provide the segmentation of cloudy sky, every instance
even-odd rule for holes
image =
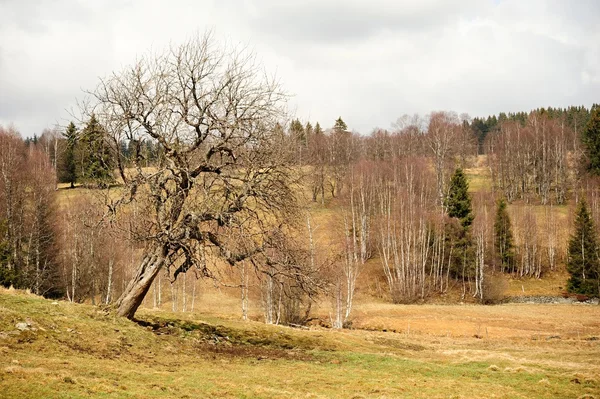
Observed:
[[[83,90],[93,88],[100,77],[119,70],[150,49],[159,50],[171,43],[180,42],[197,32],[212,28],[219,39],[251,46],[269,71],[276,74],[292,97],[290,106],[301,120],[317,121],[329,128],[340,115],[353,130],[368,134],[375,126],[387,128],[401,115],[446,110],[478,116],[550,106],[589,105],[600,100],[600,2],[596,0],[343,0],[311,0],[297,1],[275,0],[0,0],[0,124],[14,123],[24,136],[30,136],[56,124],[64,125],[70,118],[69,111],[83,95]]]

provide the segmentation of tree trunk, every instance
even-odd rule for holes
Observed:
[[[164,256],[155,254],[147,254],[143,259],[134,279],[133,278],[117,302],[117,315],[133,319],[134,315],[141,303],[157,275],[164,264],[165,260]]]
[[[113,269],[114,261],[111,257],[111,259],[109,259],[108,270],[108,276],[107,287],[105,303],[109,304],[112,298],[113,280]]]
[[[186,286],[186,281],[187,273],[184,273],[182,279],[183,277],[182,288],[182,312],[186,312],[187,308],[187,300],[186,295],[187,297]]]

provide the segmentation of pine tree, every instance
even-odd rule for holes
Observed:
[[[457,168],[454,173],[451,179],[447,197],[444,202],[448,216],[458,219],[463,227],[464,228],[468,228],[472,223],[474,217],[472,211],[471,199],[468,193],[468,183],[465,175],[461,168]]]
[[[512,231],[510,219],[507,210],[507,205],[504,198],[500,198],[497,204],[497,208],[494,226],[495,236],[495,246],[496,254],[500,262],[501,270],[504,271],[511,271],[514,265],[514,247]]]
[[[578,206],[575,223],[575,231],[568,244],[568,250],[567,269],[570,274],[566,289],[570,292],[597,296],[599,292],[599,281],[600,263],[598,257],[598,246],[595,228],[584,199]]]
[[[336,121],[334,126],[334,130],[339,131],[347,131],[347,127],[346,123],[342,120],[341,115]]]
[[[591,173],[599,175],[600,173],[600,107],[594,107],[591,112],[591,115],[582,134],[582,140],[586,148],[587,158],[588,163],[587,168]]]
[[[78,133],[76,127],[73,122],[71,122],[63,135],[66,141],[66,145],[64,153],[63,160],[60,172],[60,181],[63,182],[70,183],[70,187],[73,188],[77,178],[76,171],[76,163],[75,152],[78,139]]]
[[[113,159],[110,148],[106,142],[106,134],[103,128],[99,123],[93,114],[88,123],[81,133],[80,138],[82,157],[82,177],[85,183],[94,183],[100,186],[105,186],[113,181]]]

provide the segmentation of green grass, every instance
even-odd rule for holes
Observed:
[[[471,338],[454,338],[361,331],[302,330],[188,314],[183,316],[145,311],[141,313],[142,325],[118,318],[99,308],[62,302],[55,303],[30,295],[2,290],[0,294],[0,383],[2,398],[155,398],[162,397],[190,398],[205,397],[234,398],[368,398],[372,397],[441,398],[534,398],[579,397],[585,394],[599,395],[598,367],[593,362],[600,354],[599,341],[587,340],[576,341],[486,340]],[[25,320],[34,330],[18,331],[14,325]]]

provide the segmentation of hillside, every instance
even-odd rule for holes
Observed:
[[[174,314],[156,311],[141,311],[139,324],[114,316],[102,308],[52,301],[14,290],[0,290],[0,382],[3,398],[150,398],[154,397],[285,398],[348,398],[395,397],[418,398],[525,398],[590,397],[600,394],[600,369],[596,360],[600,354],[600,307],[587,305],[504,305],[493,307],[465,306],[404,306],[365,308],[358,311],[369,315],[361,326],[375,331],[358,330],[296,329],[253,322],[241,322],[199,314]]]
[[[522,201],[515,201],[507,207],[514,225],[517,246],[527,237],[527,229],[532,219],[539,228],[535,233],[540,244],[536,250],[541,259],[546,256],[547,248],[543,246],[551,229],[556,241],[556,264],[551,268],[545,257],[542,265],[544,271],[539,277],[521,276],[517,273],[505,275],[502,296],[508,297],[529,296],[543,296],[558,297],[565,291],[566,283],[569,276],[564,267],[566,244],[572,225],[570,218],[572,201],[565,205],[551,207],[538,204],[528,204]],[[198,309],[202,311],[239,318],[241,314],[240,287],[241,269],[215,265],[213,270],[218,281],[197,279],[195,274],[182,275],[172,286],[163,274],[156,280],[144,302],[143,307],[187,311]],[[326,195],[325,201],[310,201],[309,186],[305,186],[301,199],[310,218],[311,230],[317,257],[325,261],[333,258],[341,251],[340,239],[343,235],[343,204],[341,199]],[[389,303],[390,299],[378,249],[374,246],[371,257],[361,269],[356,286],[357,295],[355,300],[358,307],[384,302]],[[58,192],[58,203],[61,210],[71,219],[74,226],[81,222],[91,224],[95,213],[97,218],[102,199],[100,191],[81,187],[69,189],[62,184]],[[115,271],[115,279],[127,279],[135,265],[129,265],[127,257],[135,256],[135,250],[129,247],[123,247],[124,242],[115,242],[114,236],[101,236],[102,231],[83,230],[82,236],[96,234],[96,240],[100,240],[96,252],[101,253],[103,246],[114,252],[120,251],[128,255],[114,255],[125,267]],[[491,188],[489,171],[485,166],[485,156],[479,156],[466,171],[471,195],[477,200]],[[255,320],[263,320],[264,282],[258,281],[253,272],[246,276],[248,285],[247,302],[248,316]],[[449,304],[461,302],[477,302],[471,294],[463,298],[460,282],[453,282],[443,295],[433,293],[418,303]],[[325,296],[313,304],[312,315],[329,324],[331,313],[330,302]],[[307,235],[305,228],[306,221],[299,221],[300,233]],[[90,198],[95,205],[84,205]],[[553,224],[549,224],[548,214],[552,216]],[[524,214],[531,215],[533,219],[523,218]],[[106,270],[101,275],[101,279],[105,279]],[[111,192],[119,191],[119,186]],[[492,214],[493,208],[486,211]],[[85,265],[81,268],[85,273]]]

